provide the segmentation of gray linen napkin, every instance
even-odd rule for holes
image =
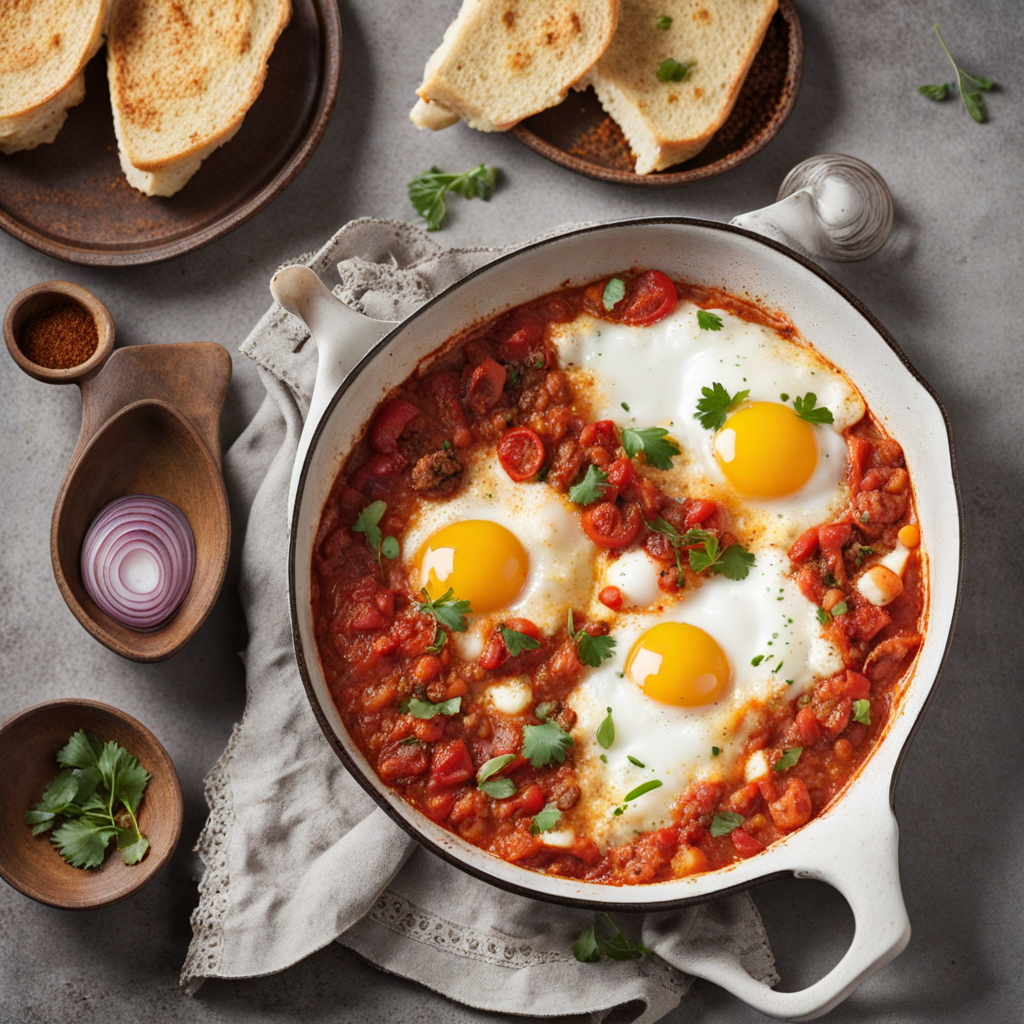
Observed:
[[[193,994],[206,978],[250,978],[282,970],[336,939],[380,967],[482,1010],[539,1016],[589,1013],[598,1022],[618,1006],[634,1024],[650,1024],[674,1008],[693,980],[682,969],[700,959],[725,958],[764,982],[776,982],[773,959],[758,913],[747,894],[673,912],[615,915],[621,928],[657,952],[640,960],[581,965],[572,956],[572,944],[594,915],[515,896],[472,878],[421,848],[384,814],[345,771],[313,718],[294,662],[287,605],[287,495],[291,466],[315,374],[316,352],[301,322],[274,304],[240,348],[258,364],[268,397],[224,460],[236,521],[245,523],[240,588],[250,634],[246,651],[247,705],[225,751],[205,782],[210,815],[197,847],[206,867],[181,984]],[[505,250],[445,250],[418,228],[399,222],[364,219],[347,224],[318,253],[301,258],[331,285],[335,263],[342,279],[334,291],[353,307],[380,319],[401,320],[435,294]]]

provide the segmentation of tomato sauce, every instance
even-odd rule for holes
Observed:
[[[675,549],[647,524],[659,516],[681,532],[698,526],[727,545],[732,538],[728,510],[705,498],[669,498],[645,474],[644,460],[628,458],[612,421],[589,421],[547,339],[549,324],[569,322],[581,314],[642,326],[664,318],[683,297],[793,336],[793,327],[779,314],[720,292],[672,282],[657,270],[619,275],[626,291],[610,312],[602,302],[608,279],[541,297],[454,337],[382,404],[341,471],[322,512],[311,571],[314,629],[325,678],[348,731],[384,783],[432,820],[497,856],[546,873],[610,884],[648,883],[715,869],[756,854],[821,812],[840,793],[881,736],[898,698],[898,685],[921,638],[925,590],[920,556],[912,550],[899,596],[883,608],[868,603],[850,582],[859,569],[896,545],[898,532],[912,517],[912,491],[900,447],[869,415],[847,432],[849,506],[836,520],[807,530],[789,552],[800,591],[815,605],[847,610],[830,618],[825,632],[842,653],[844,668],[796,700],[780,699],[766,709],[747,745],[774,765],[791,748],[803,749],[795,765],[754,782],[698,782],[680,794],[665,825],[603,852],[591,838],[577,835],[568,847],[547,846],[539,839],[534,821],[546,806],[568,812],[581,797],[570,747],[563,759],[537,766],[523,755],[524,727],[551,721],[568,732],[576,720],[565,699],[585,676],[579,646],[565,629],[547,637],[526,618],[507,619],[504,625],[535,643],[514,655],[496,628],[475,662],[459,658],[399,562],[377,555],[371,534],[353,528],[375,501],[387,505],[377,524],[381,537],[401,537],[418,502],[443,501],[458,490],[469,449],[496,446],[497,459],[512,481],[540,479],[564,493],[593,465],[609,474],[602,500],[579,510],[580,526],[596,547],[618,550],[637,542],[669,568],[659,585],[670,591],[677,587]],[[479,698],[489,684],[509,675],[531,679],[531,708],[505,715]],[[494,797],[477,781],[480,768],[497,757],[504,761],[492,778],[510,780],[513,795]],[[410,711],[413,699],[423,708],[457,701],[458,712],[419,717]],[[609,627],[576,617],[574,628],[599,637]],[[622,604],[616,587],[605,587],[598,599],[610,609]]]

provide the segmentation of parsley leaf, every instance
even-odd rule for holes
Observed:
[[[606,716],[600,724],[596,732],[596,740],[604,749],[609,749],[614,742],[615,734],[615,729],[612,714],[612,709],[608,706]]]
[[[612,648],[616,647],[616,642],[611,636],[591,636],[585,629],[575,630],[571,608],[568,612],[568,631],[570,639],[576,644],[578,657],[583,664],[592,667],[599,667],[601,662],[612,657]]]
[[[551,830],[557,825],[562,816],[562,812],[556,808],[547,806],[535,816],[530,827],[530,833],[534,835],[540,834]]]
[[[793,766],[799,761],[803,748],[801,747],[785,749],[782,755],[779,759],[773,766],[774,771],[781,772]]]
[[[825,407],[816,407],[816,397],[814,393],[808,392],[803,398],[796,396],[793,403],[797,415],[804,420],[813,424],[832,424],[834,420],[833,414]]]
[[[713,837],[718,837],[729,834],[736,828],[740,826],[745,820],[743,816],[734,812],[719,812],[715,814],[710,827],[710,832]]]
[[[445,173],[435,166],[417,176],[408,186],[409,199],[417,213],[426,220],[428,232],[440,229],[446,213],[445,196],[448,192],[458,193],[467,199],[478,197],[486,201],[490,199],[497,181],[497,173],[493,167],[483,163],[462,174]]]
[[[455,715],[461,710],[461,697],[455,697],[436,704],[411,697],[401,702],[399,709],[402,714],[410,714],[415,718],[427,720],[439,715]]]
[[[703,330],[717,331],[721,330],[723,326],[723,322],[720,316],[714,313],[699,308],[696,314],[699,328]]]
[[[600,499],[605,491],[609,486],[608,481],[608,474],[594,465],[590,464],[583,479],[578,483],[572,486],[569,491],[569,498],[573,503],[583,506],[588,505]]]
[[[501,625],[499,629],[501,637],[510,656],[515,657],[525,651],[537,649],[541,646],[541,642],[533,637]]]
[[[871,724],[871,708],[869,699],[859,699],[853,702],[853,710],[852,721],[867,725]]]
[[[693,69],[698,64],[696,60],[680,62],[668,57],[659,67],[656,73],[659,80],[664,83],[685,81],[690,77]]]
[[[613,277],[608,282],[604,290],[602,297],[602,303],[606,311],[610,311],[622,300],[625,295],[625,283],[621,278]]]
[[[595,919],[595,924],[583,930],[573,947],[574,957],[581,962],[598,962],[603,954],[614,960],[628,960],[637,959],[653,952],[640,943],[632,941],[619,930],[607,913],[603,913]]]
[[[34,836],[53,829],[51,840],[64,859],[75,868],[97,868],[103,862],[110,840],[115,838],[125,864],[138,863],[149,848],[148,840],[139,831],[135,815],[151,776],[134,757],[112,740],[104,744],[80,729],[57,754],[57,762],[66,768],[45,787],[42,800],[25,814]]]
[[[816,610],[816,616],[820,624],[827,625],[831,622],[832,617],[824,608],[819,606]]]
[[[722,384],[715,382],[711,388],[702,387],[701,392],[703,397],[698,401],[695,416],[700,422],[703,428],[717,431],[726,423],[727,414],[748,398],[750,389],[740,391],[733,395],[729,394]]]
[[[479,784],[479,789],[487,795],[496,800],[505,799],[515,794],[517,790],[514,782],[508,778],[500,777],[486,780]]]
[[[572,736],[553,721],[547,721],[537,726],[524,725],[522,755],[528,759],[534,768],[544,767],[553,763],[563,763],[569,748],[575,745]]]
[[[461,632],[467,629],[466,615],[471,613],[470,601],[466,600],[454,600],[454,590],[450,588],[440,598],[431,599],[425,587],[421,592],[426,600],[422,603],[418,603],[418,609],[422,612],[433,616],[439,625],[446,627],[454,632]],[[435,646],[437,641],[435,637]]]
[[[656,19],[655,24],[656,28],[660,30],[666,30],[670,28],[673,21],[672,17],[666,15],[662,15]]]
[[[363,533],[368,547],[375,556],[380,567],[382,554],[387,557],[393,559],[399,555],[399,547],[397,539],[391,536],[384,538],[378,524],[386,511],[387,505],[384,501],[378,500],[365,507],[361,512],[351,527],[354,532]]]
[[[687,545],[702,543],[702,548],[692,547],[688,553],[691,569],[695,572],[707,571],[714,575],[721,574],[734,581],[745,579],[755,561],[754,555],[737,542],[731,543],[724,550],[720,550],[718,538],[702,530],[695,529],[687,531],[682,540]]]
[[[670,469],[672,465],[671,457],[680,454],[680,449],[677,443],[668,436],[668,431],[664,428],[657,427],[643,429],[623,428],[621,438],[623,447],[629,457],[633,459],[642,449],[649,464],[659,469]]]
[[[989,78],[969,75],[960,68],[952,57],[939,32],[939,25],[935,23],[934,32],[942,48],[954,69],[956,81],[949,86],[921,86],[918,91],[932,100],[943,100],[951,93],[953,85],[958,89],[970,116],[978,123],[987,121],[987,113],[981,92],[993,90],[994,84]]]

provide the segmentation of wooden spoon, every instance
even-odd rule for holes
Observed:
[[[230,516],[221,471],[219,419],[231,373],[230,355],[219,344],[199,343],[135,346],[113,351],[114,325],[105,307],[86,290],[65,282],[47,282],[24,291],[11,303],[4,320],[5,341],[17,364],[36,379],[51,383],[78,383],[83,403],[82,430],[58,494],[51,526],[51,557],[57,584],[71,611],[96,639],[123,657],[142,662],[160,661],[176,653],[195,633],[215,603],[225,576],[230,545]],[[115,499],[134,494],[158,495],[180,508],[190,525],[196,542],[196,565],[192,583],[178,611],[168,622],[153,632],[138,632],[119,623],[97,607],[84,590],[79,567],[80,550],[88,527],[104,506]],[[17,343],[17,332],[27,317],[71,298],[95,316],[101,339],[96,353],[85,362],[68,370],[49,370],[27,360]]]

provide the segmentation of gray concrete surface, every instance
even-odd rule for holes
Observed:
[[[547,163],[508,137],[478,135],[460,127],[437,135],[418,135],[405,118],[423,62],[457,4],[451,0],[416,5],[357,0],[342,3],[344,53],[341,99],[322,146],[302,175],[258,217],[204,250],[167,263],[131,269],[89,269],[60,263],[0,235],[0,303],[34,282],[62,276],[90,288],[109,305],[121,345],[209,339],[234,350],[268,304],[267,278],[283,259],[316,246],[349,218],[370,215],[411,218],[404,185],[430,163],[457,170],[485,160],[501,168],[501,185],[491,204],[455,202],[440,241],[453,244],[495,244],[521,240],[563,221],[668,213],[722,219],[770,202],[786,170],[808,155],[838,150],[872,163],[889,182],[897,205],[897,229],[884,251],[865,263],[827,268],[877,313],[945,402],[955,428],[967,522],[967,567],[960,624],[946,674],[909,751],[896,790],[904,890],[915,933],[907,950],[830,1015],[835,1022],[1021,1021],[1024,1002],[1024,779],[1020,501],[1024,496],[1021,297],[1024,124],[1019,49],[1024,23],[1017,0],[916,3],[911,0],[798,0],[807,45],[804,81],[795,112],[774,142],[747,165],[717,179],[672,191],[650,192],[590,182]],[[162,665],[141,666],[122,661],[90,639],[67,610],[52,579],[47,544],[51,508],[80,424],[77,392],[35,383],[0,358],[0,719],[42,699],[75,695],[108,701],[145,721],[164,742],[179,768],[186,802],[183,838],[171,864],[146,890],[114,909],[72,915],[32,903],[7,886],[0,887],[0,1022],[226,1022],[487,1021],[495,1019],[375,970],[342,948],[329,948],[281,975],[239,982],[209,982],[193,1000],[177,989],[200,867],[191,849],[206,816],[201,781],[226,743],[244,701],[240,609],[230,579],[216,610],[186,651]],[[852,918],[841,897],[818,883],[790,881],[767,884],[754,892],[774,942],[786,987],[806,985],[838,959],[852,935]],[[937,18],[961,62],[1003,86],[989,97],[991,124],[976,126],[956,103],[934,104],[916,95],[916,86],[950,77],[930,27]],[[765,1019],[714,987],[701,983],[668,1020],[734,1024]],[[235,438],[262,397],[253,368],[238,356],[223,423],[225,445]]]

